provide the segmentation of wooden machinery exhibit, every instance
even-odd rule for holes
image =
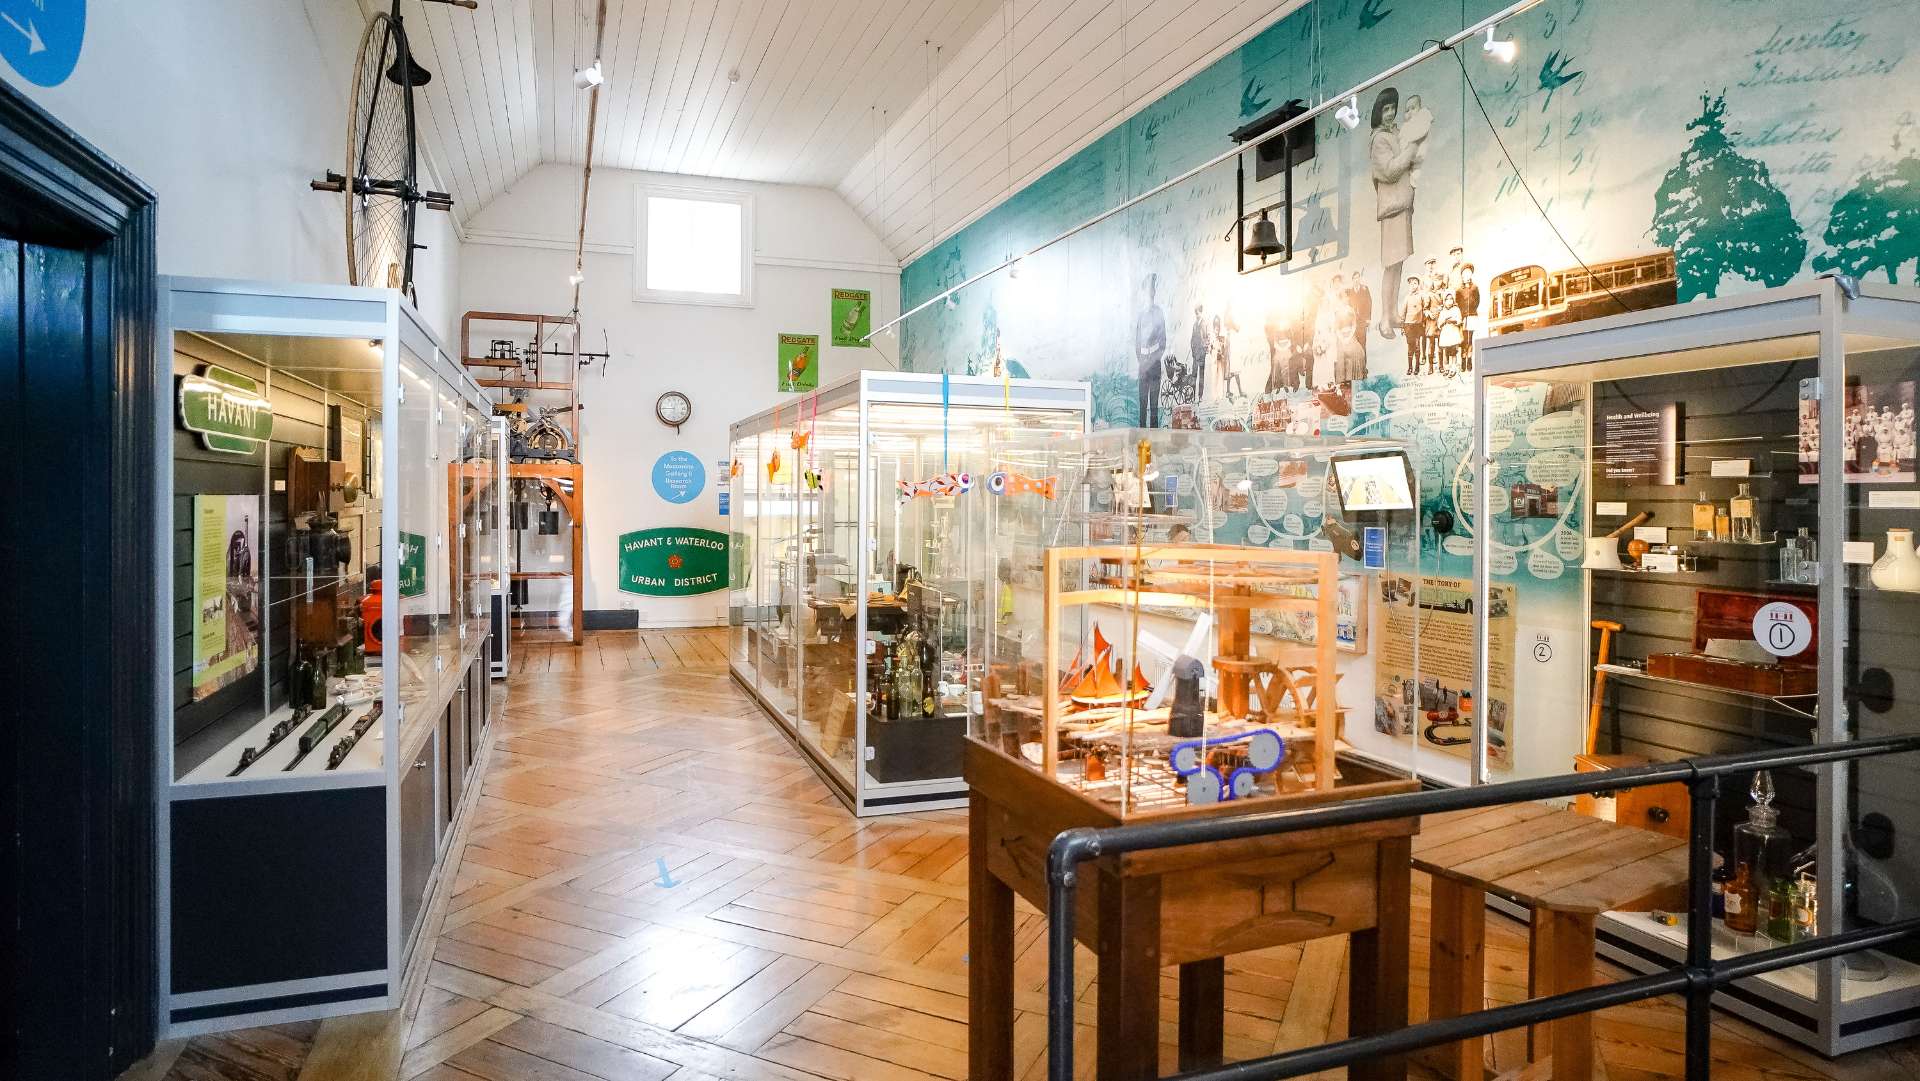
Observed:
[[[506,479],[508,498],[512,501],[509,527],[516,534],[510,547],[510,627],[518,633],[545,625],[525,610],[535,582],[565,582],[569,598],[568,641],[580,645],[584,607],[583,584],[585,515],[580,417],[579,374],[587,354],[582,352],[578,317],[468,310],[461,319],[462,361],[470,368],[492,372],[475,380],[495,398],[495,412],[508,418],[510,443]],[[552,509],[540,512],[539,532],[558,533],[560,513],[567,524],[569,558],[564,569],[527,566],[519,536],[535,524],[526,509],[537,500]],[[509,335],[475,340],[481,330]]]

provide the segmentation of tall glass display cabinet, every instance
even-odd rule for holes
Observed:
[[[1521,708],[1507,731],[1474,730],[1477,774],[1495,780],[1913,732],[1920,710],[1920,483],[1914,442],[1920,370],[1920,291],[1828,277],[1763,291],[1490,338],[1478,346],[1476,530],[1479,599],[1510,593],[1522,614],[1518,660],[1481,643],[1481,682],[1503,667],[1513,668]],[[1920,761],[1906,755],[1811,771],[1780,771],[1722,794],[1714,828],[1724,910],[1713,943],[1717,957],[1920,914]],[[1735,984],[1719,1001],[1757,1023],[1832,1055],[1920,1033],[1920,948],[1813,964]],[[1625,964],[1671,963],[1684,953],[1684,927],[1666,927],[1643,913],[1613,913],[1601,922],[1603,948]],[[1647,791],[1582,808],[1648,829],[1687,835],[1685,794]]]
[[[158,909],[162,1035],[170,1036],[396,1006],[446,843],[477,786],[467,785],[488,719],[487,650],[503,520],[491,403],[413,308],[393,290],[162,278],[159,347],[173,360],[158,393],[158,578],[165,597],[157,661]]]
[[[987,490],[972,523],[986,559],[986,603],[973,606],[972,737],[977,747],[1030,768],[1117,819],[1246,808],[1250,801],[1403,791],[1416,773],[1414,732],[1459,725],[1474,712],[1470,685],[1424,671],[1420,647],[1467,649],[1472,621],[1430,607],[1458,601],[1421,588],[1418,484],[1404,445],[1390,440],[1319,441],[1255,432],[1111,429],[1071,438],[1014,433],[994,439],[987,456]]]
[[[855,814],[868,815],[962,805],[961,748],[968,723],[968,620],[985,598],[987,551],[972,524],[986,495],[982,470],[989,436],[1009,430],[1078,434],[1090,415],[1089,389],[1080,383],[864,371],[731,426],[730,491],[729,655],[732,672],[798,744]]]

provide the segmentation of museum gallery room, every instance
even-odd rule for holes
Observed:
[[[1913,1081],[1920,1072],[1920,19],[1908,0],[0,0],[0,384],[16,502],[0,521],[14,615],[6,661],[0,1077],[25,1081],[1438,1081]]]

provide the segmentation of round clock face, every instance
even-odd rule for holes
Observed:
[[[663,394],[658,398],[656,405],[657,416],[663,423],[677,428],[684,424],[691,416],[691,404],[687,396],[681,392],[671,391]]]

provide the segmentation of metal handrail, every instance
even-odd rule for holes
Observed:
[[[1714,808],[1722,778],[1770,769],[1815,766],[1893,754],[1920,752],[1920,736],[1904,736],[1683,760],[1678,762],[1469,787],[1357,799],[1310,809],[1067,830],[1055,837],[1048,850],[1049,923],[1048,1076],[1053,1081],[1073,1079],[1075,923],[1079,865],[1093,859],[1139,851],[1277,835],[1306,830],[1673,783],[1688,785],[1691,802],[1687,962],[1641,977],[1276,1055],[1177,1075],[1178,1081],[1270,1081],[1352,1064],[1672,993],[1687,996],[1686,1040],[1688,1081],[1705,1081],[1709,1075],[1710,1009],[1713,990],[1733,981],[1920,935],[1920,918],[1816,938],[1715,963],[1711,955],[1711,866]]]

